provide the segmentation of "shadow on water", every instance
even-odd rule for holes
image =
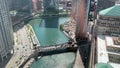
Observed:
[[[47,17],[49,18],[44,18],[44,20],[41,20],[44,22],[40,24],[40,27],[51,28],[58,28],[59,26],[59,20],[58,22],[59,18],[60,17]],[[53,26],[53,24],[54,24],[54,25]]]
[[[40,52],[39,55],[40,56],[47,56],[52,55],[65,53],[72,52],[76,52],[77,50],[77,48],[71,49],[73,48],[66,48],[68,49],[63,49],[51,51],[46,52],[48,51],[44,52]]]
[[[77,44],[79,45],[79,49],[83,63],[85,67],[86,68],[88,68],[89,62],[89,60],[90,56],[89,58],[90,54],[90,42],[85,42]]]

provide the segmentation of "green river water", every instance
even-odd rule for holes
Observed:
[[[39,41],[41,46],[47,46],[57,44],[64,43],[68,41],[68,38],[64,35],[62,31],[60,31],[59,26],[61,24],[66,22],[70,20],[70,18],[66,17],[60,17],[58,18],[54,17],[55,18],[38,19],[34,19],[29,22],[29,23],[33,28]],[[72,68],[75,58],[75,53],[73,52],[68,52],[66,53],[57,54],[53,55],[45,56],[34,62],[33,63],[30,68]]]

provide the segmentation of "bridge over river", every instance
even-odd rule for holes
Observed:
[[[71,50],[76,50],[78,46],[77,45],[76,43],[72,42],[66,42],[68,43],[60,44],[53,45],[47,46],[36,46],[34,47],[34,51],[32,55],[32,57],[36,58],[37,57],[41,54],[40,53],[48,52],[60,50],[68,49],[69,48]]]

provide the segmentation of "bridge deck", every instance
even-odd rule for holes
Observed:
[[[43,52],[56,50],[64,49],[68,48],[72,48],[73,46],[73,48],[78,46],[76,44],[72,44],[64,43],[66,44],[62,44],[51,46],[37,46],[35,50],[38,52]]]

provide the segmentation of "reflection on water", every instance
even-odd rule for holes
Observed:
[[[51,17],[49,18],[45,18],[40,25],[40,27],[49,28],[58,28],[59,26],[59,18],[57,17]]]
[[[31,24],[34,30],[39,41],[41,45],[42,46],[46,46],[53,45],[58,43],[58,44],[67,42],[68,39],[66,37],[63,33],[64,32],[60,31],[59,26],[60,24],[68,21],[69,20],[71,19],[67,17],[63,17],[65,18],[53,18],[39,19],[35,19],[30,21],[29,24]]]

